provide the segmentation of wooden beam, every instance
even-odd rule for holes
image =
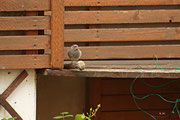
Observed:
[[[58,76],[75,77],[99,77],[104,78],[102,77],[113,78],[135,78],[141,74],[142,74],[141,78],[180,78],[180,70],[168,71],[164,71],[157,69],[152,70],[134,69],[133,70],[129,69],[87,69],[83,71],[75,70],[55,70],[47,69],[44,74],[45,75]]]
[[[125,10],[122,10],[118,11],[67,11],[65,12],[64,21],[65,24],[113,24],[132,23],[167,23],[171,22],[175,23],[176,22],[180,22],[180,16],[179,14],[180,10]]]
[[[33,36],[0,36],[0,50],[30,50],[45,49],[50,49],[51,45],[50,47],[50,37],[48,36],[41,36],[35,35]]]
[[[51,58],[52,62],[52,67],[55,68],[63,68],[64,66],[63,61],[64,63],[64,21],[63,23],[64,19],[64,0],[52,0],[52,60]]]
[[[150,5],[179,5],[180,3],[180,1],[178,0],[152,0],[153,1],[145,0],[135,0],[137,1],[129,0],[65,0],[65,6],[135,6]]]
[[[50,17],[46,16],[30,16],[26,17],[0,17],[0,31],[16,30],[37,30],[50,29]]]
[[[17,119],[18,120],[23,120],[21,117],[11,106],[1,95],[0,97],[0,104],[6,109],[4,110],[8,110],[7,111],[12,117],[16,117]]]
[[[3,93],[2,96],[4,99],[7,99],[10,94],[17,88],[28,75],[27,71],[23,70],[25,71],[21,72],[20,76],[19,74],[18,76],[11,84]]]
[[[158,67],[154,64],[153,60],[97,60],[95,61],[84,61],[87,69],[138,69],[151,70],[156,68]],[[164,68],[171,69],[176,68],[180,68],[180,60],[174,60],[171,59],[167,60],[159,60],[158,59],[157,64]],[[67,65],[71,63],[71,61],[64,61],[65,65]]]
[[[50,65],[50,55],[1,55],[0,58],[0,69],[37,69],[44,68],[48,68],[52,67]]]
[[[153,56],[157,56],[159,58],[180,58],[180,54],[179,53],[180,49],[180,45],[142,45],[140,46],[100,46],[84,47],[80,47],[81,50],[83,54],[81,58],[82,59],[128,59],[149,58],[153,58]],[[66,61],[68,58],[67,53],[68,49],[66,46],[64,54]]]
[[[176,28],[129,28],[111,29],[70,29],[66,29],[65,32],[65,42],[104,42],[111,41],[109,42],[118,41],[161,41],[176,40],[180,40],[180,35],[178,31],[180,31],[180,28],[178,27]]]
[[[50,8],[50,0],[0,0],[0,11],[39,11],[50,10],[51,6]]]

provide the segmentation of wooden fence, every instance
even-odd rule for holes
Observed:
[[[145,0],[136,0],[135,2],[131,0],[32,0],[28,1],[24,0],[1,0],[0,5],[0,69],[26,69],[31,68],[35,69],[44,68],[63,68],[63,61],[68,60],[67,53],[67,49],[73,44],[78,44],[83,52],[82,60],[89,60],[136,59],[150,59],[154,56],[161,58],[180,58],[179,49],[180,51],[180,19],[179,10],[180,0],[157,0],[153,1]]]
[[[31,69],[42,68],[62,68],[63,66],[63,51],[64,46],[63,41],[63,14],[62,12],[64,8],[61,0],[5,0],[1,0],[0,3],[0,69],[28,69],[33,68]]]
[[[64,0],[65,9],[64,16],[65,31],[64,38],[66,47],[70,46],[72,44],[76,43],[80,45],[83,52],[82,59],[120,59],[142,59],[153,58],[153,56],[157,56],[159,58],[179,58],[180,56],[179,52],[180,48],[179,42],[180,38],[180,15],[178,14],[180,10],[178,6],[180,2],[179,0],[172,1],[166,0],[157,0],[153,1],[145,0],[138,0],[134,1],[130,0]],[[66,52],[68,48],[65,48],[65,59],[67,59],[67,52]]]

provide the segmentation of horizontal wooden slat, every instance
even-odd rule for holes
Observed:
[[[37,30],[50,29],[50,17],[46,16],[27,16],[25,17],[0,17],[0,29],[1,31],[16,30]]]
[[[133,111],[131,112],[102,112],[101,115],[101,120],[153,120],[153,118],[141,111]],[[157,118],[157,120],[178,120],[179,118],[177,113],[175,111],[175,114],[173,114],[172,115],[171,110],[156,110],[154,111],[149,111],[147,112],[153,115],[153,116]]]
[[[180,33],[180,29],[179,27],[177,28],[133,28],[115,29],[70,29],[66,29],[65,32],[65,42],[94,42],[117,41],[157,41],[176,40],[180,40],[180,36],[179,31]]]
[[[157,67],[155,65],[153,61],[154,60],[105,60],[101,61],[103,60],[99,60],[97,61],[84,61],[86,65],[86,68],[93,69],[129,69],[131,70],[136,69],[147,70],[151,70]],[[173,69],[171,68],[180,68],[180,60],[174,60],[170,59],[168,60],[161,60],[157,61],[158,65],[162,66],[161,67],[169,69],[169,68]],[[70,61],[65,61],[65,64],[70,64]]]
[[[151,0],[153,1],[145,0],[135,0],[137,1],[129,0],[65,0],[65,6],[131,6],[146,5],[179,5],[180,3],[180,1],[178,0]]]
[[[170,93],[180,93],[180,89],[179,84],[180,86],[180,80],[176,81],[176,82],[172,82],[172,80],[173,79],[138,79],[135,83],[133,87],[133,89],[134,93],[139,94],[156,93],[161,93],[165,94]],[[102,94],[105,95],[115,95],[126,94],[130,94],[130,88],[129,88],[131,84],[134,79],[109,79],[107,80],[102,80]],[[161,87],[151,87],[146,85],[145,83],[147,83],[151,85],[158,86],[166,83],[170,83],[169,84],[165,86]]]
[[[0,36],[0,50],[28,50],[43,49],[50,49],[50,36]]]
[[[0,11],[37,11],[50,10],[50,0],[0,0]]]
[[[34,69],[45,68],[49,68],[51,67],[50,62],[50,55],[1,55],[0,58],[0,69]]]
[[[131,95],[127,96],[123,96],[123,95],[121,96],[103,96],[102,99],[102,111],[127,111],[138,110],[137,106],[135,104]],[[161,109],[173,109],[173,104],[169,103],[166,102],[159,97],[157,96],[152,96],[142,100],[137,100],[137,102],[142,109],[150,110]],[[180,97],[180,94],[165,94],[167,95],[162,95],[165,99],[175,101]],[[142,95],[138,97],[142,97],[145,95]]]
[[[146,58],[153,58],[153,56],[157,56],[159,58],[179,58],[180,56],[179,52],[180,50],[180,45],[143,45],[141,46],[106,46],[84,47],[80,47],[81,50],[83,54],[81,58],[82,59],[129,59]],[[65,54],[64,52],[65,58],[66,59],[68,59],[67,54],[67,52],[68,48],[65,48]]]
[[[180,14],[179,16],[180,10],[129,10],[127,11],[66,11],[65,14],[64,23],[67,24],[112,24],[129,23],[163,23],[176,22],[180,22]]]

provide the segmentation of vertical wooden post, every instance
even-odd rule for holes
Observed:
[[[55,68],[63,68],[64,66],[64,0],[52,0],[52,59],[51,57],[52,63],[52,67]]]

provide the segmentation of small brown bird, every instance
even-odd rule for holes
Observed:
[[[70,59],[72,61],[72,65],[74,61],[78,61],[82,55],[82,53],[79,48],[78,45],[75,44],[71,46],[68,52],[68,55]]]

